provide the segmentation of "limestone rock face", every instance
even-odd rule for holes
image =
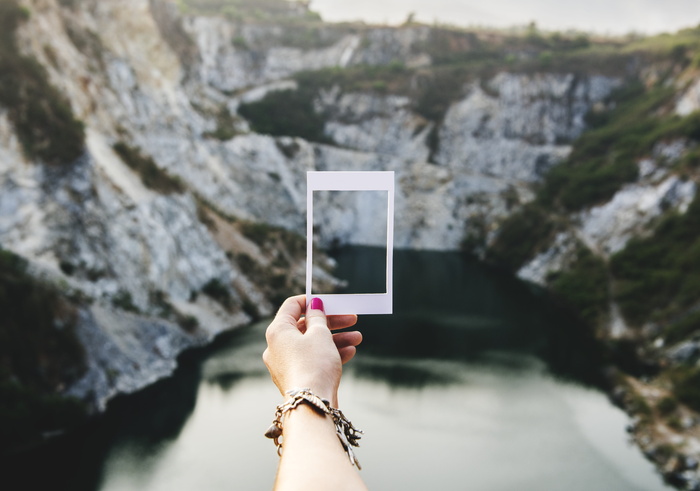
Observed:
[[[324,93],[319,99],[319,108],[329,117],[325,132],[339,145],[363,152],[355,157],[345,151],[341,156],[328,148],[316,154],[328,162],[317,162],[317,168],[332,170],[395,170],[397,175],[396,220],[395,240],[398,247],[446,250],[458,249],[466,236],[494,230],[511,209],[532,199],[532,184],[540,180],[544,172],[564,159],[570,151],[570,144],[584,129],[583,117],[592,105],[601,102],[620,81],[598,76],[579,78],[569,75],[544,75],[532,76],[502,73],[489,80],[468,85],[465,97],[451,106],[438,130],[439,141],[432,164],[427,139],[433,125],[411,111],[411,101],[406,97],[345,93],[335,90]],[[335,239],[341,242],[354,240],[349,234],[339,234]],[[343,213],[330,205],[323,208],[326,213]],[[342,220],[327,219],[327,223],[342,223]]]
[[[581,242],[596,254],[606,258],[623,249],[631,238],[645,235],[648,226],[653,220],[669,210],[676,210],[680,213],[685,213],[697,192],[697,184],[691,180],[684,180],[674,173],[673,167],[684,154],[687,149],[683,139],[660,144],[655,147],[650,158],[643,159],[638,162],[639,176],[636,182],[624,186],[607,202],[587,209],[571,217],[572,226],[570,231],[557,235],[548,249],[539,254],[521,268],[517,273],[520,278],[545,286],[547,274],[564,270],[575,253],[577,240]]]
[[[100,411],[104,410],[109,399],[121,393],[132,393],[172,373],[176,367],[176,357],[182,350],[209,341],[207,337],[201,337],[197,340],[183,331],[181,327],[161,319],[148,318],[98,305],[80,311],[77,327],[78,336],[87,348],[86,353],[87,373],[67,390],[67,394],[88,401],[95,408]]]
[[[569,144],[585,129],[583,118],[591,107],[604,99],[619,82],[605,77],[578,78],[572,75],[543,74],[532,76],[502,73],[483,84],[472,85],[466,98],[450,108],[440,131],[440,143],[436,158],[438,163],[455,168],[468,167],[471,172],[516,181],[533,182],[539,179],[547,170],[567,156],[570,150]]]
[[[677,101],[676,106],[676,113],[681,116],[686,116],[692,113],[692,112],[700,110],[700,78],[698,78],[690,82],[686,90]]]
[[[81,310],[78,333],[89,351],[89,372],[69,391],[76,394],[93,394],[97,408],[115,394],[136,389],[172,371],[177,354],[257,315],[269,315],[277,298],[268,285],[273,274],[293,292],[303,289],[303,249],[293,237],[305,235],[306,170],[392,170],[396,172],[395,245],[400,248],[455,250],[464,246],[477,252],[495,235],[502,220],[533,197],[533,188],[545,171],[569,155],[571,142],[584,130],[584,114],[620,84],[620,80],[596,75],[499,73],[481,81],[464,81],[463,97],[453,103],[441,121],[428,121],[418,114],[410,97],[330,88],[319,93],[314,106],[325,119],[325,132],[331,143],[313,143],[297,138],[254,134],[237,111],[240,103],[258,100],[270,91],[295,89],[291,76],[302,70],[397,63],[410,67],[429,66],[432,58],[420,48],[430,39],[430,27],[325,29],[322,46],[295,45],[281,27],[231,23],[223,18],[182,16],[173,3],[162,0],[86,0],[66,6],[56,0],[25,0],[32,14],[16,33],[21,51],[39,62],[86,127],[85,155],[68,167],[51,168],[25,158],[6,113],[0,108],[0,245],[27,258],[41,277],[78,291],[93,303]],[[319,244],[381,244],[384,238],[373,217],[382,200],[321,196],[317,207],[323,227],[316,238]],[[631,212],[623,196],[581,217],[580,235],[601,250],[613,251],[632,233],[627,216]],[[696,189],[658,170],[655,160],[649,179],[624,192],[649,194],[653,202],[643,210],[649,220],[657,206],[683,206]],[[115,147],[118,143],[134,149],[143,160],[151,160],[160,178],[179,181],[179,191],[157,191]],[[535,280],[565,260],[561,252],[543,258],[524,277]]]

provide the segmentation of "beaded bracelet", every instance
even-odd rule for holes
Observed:
[[[325,415],[330,415],[334,423],[337,435],[345,451],[348,455],[351,465],[355,465],[358,469],[362,469],[351,447],[359,447],[359,440],[364,432],[355,428],[339,409],[331,407],[330,403],[327,399],[321,398],[312,393],[307,387],[302,389],[293,389],[286,392],[291,397],[286,402],[277,406],[274,420],[265,433],[266,437],[272,439],[277,448],[278,455],[281,456],[282,450],[282,444],[280,440],[283,431],[282,424],[282,417],[286,412],[296,408],[300,404],[304,402],[308,403],[312,408]]]

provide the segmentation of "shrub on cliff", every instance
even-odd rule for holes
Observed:
[[[329,140],[324,133],[324,119],[314,110],[313,99],[315,95],[311,90],[289,90],[270,92],[266,97],[259,101],[240,105],[238,113],[250,122],[254,131],[275,136],[294,136],[303,138],[310,141],[325,142]]]
[[[640,325],[656,316],[660,320],[668,319],[695,304],[700,298],[700,278],[691,272],[700,271],[700,196],[697,196],[684,215],[672,214],[662,221],[653,234],[646,238],[632,240],[625,249],[612,257],[611,269],[617,283],[614,295],[621,308],[625,318],[633,324]]]
[[[138,149],[123,142],[117,142],[112,146],[116,153],[121,157],[122,161],[139,174],[145,186],[152,190],[162,194],[182,193],[186,188],[178,178],[169,176],[164,170],[159,168],[152,158],[142,155]]]
[[[75,334],[75,308],[52,287],[39,282],[27,274],[25,261],[13,253],[0,249],[0,323],[0,452],[17,446],[39,441],[42,433],[64,428],[81,421],[85,413],[82,405],[74,400],[59,396],[60,391],[84,371],[84,355],[82,346]]]
[[[8,109],[8,115],[15,128],[25,154],[30,158],[39,159],[49,164],[68,164],[78,158],[84,152],[84,128],[82,123],[76,120],[68,103],[60,92],[49,83],[47,71],[35,60],[20,53],[15,38],[15,32],[20,23],[30,15],[26,9],[21,8],[16,0],[0,1],[0,104]]]
[[[571,155],[564,163],[552,169],[545,178],[544,184],[538,194],[538,202],[547,207],[558,206],[567,211],[576,211],[609,200],[625,184],[636,180],[638,173],[636,161],[648,155],[659,141],[672,138],[686,138],[700,141],[700,114],[692,114],[687,117],[671,116],[659,116],[659,111],[672,101],[675,92],[667,87],[658,87],[647,89],[639,83],[631,83],[617,90],[610,98],[609,102],[615,108],[606,112],[589,115],[588,121],[591,128],[575,141]]]
[[[686,404],[693,409],[700,412],[700,367],[679,367],[671,371],[671,378],[674,388],[674,392],[680,401]]]
[[[487,259],[512,271],[516,271],[529,259],[541,251],[541,249],[549,243],[556,229],[555,223],[547,212],[537,205],[531,204],[509,217],[502,225],[497,237],[487,252]]]
[[[589,326],[594,327],[605,317],[608,309],[609,299],[608,274],[605,262],[585,247],[581,247],[577,254],[577,259],[568,270],[557,275],[548,281],[549,287],[553,293],[562,299],[576,312],[577,316]]]

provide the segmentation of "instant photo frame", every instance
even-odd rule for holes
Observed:
[[[307,307],[312,298],[313,247],[313,191],[386,191],[388,196],[387,204],[386,255],[386,288],[384,293],[326,294],[314,294],[313,296],[322,299],[326,315],[359,314],[391,314],[393,310],[393,246],[394,224],[394,171],[308,171],[307,176],[307,249],[306,272],[306,293]]]

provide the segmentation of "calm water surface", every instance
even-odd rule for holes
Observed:
[[[339,399],[346,415],[366,433],[357,452],[368,487],[378,490],[581,490],[650,491],[668,489],[624,432],[628,419],[599,391],[553,374],[573,373],[585,377],[596,355],[584,338],[574,336],[570,323],[529,288],[456,254],[397,252],[395,259],[395,316],[361,317],[359,325],[366,339],[357,356],[346,368]],[[270,490],[278,460],[273,444],[261,435],[272,420],[274,407],[281,400],[261,360],[266,322],[225,335],[212,348],[185,356],[176,376],[134,396],[115,401],[105,421],[72,449],[77,465],[71,478],[65,470],[61,478],[73,483],[70,489],[129,490]],[[355,274],[366,275],[376,250],[357,248],[338,252],[339,272],[352,282]]]

